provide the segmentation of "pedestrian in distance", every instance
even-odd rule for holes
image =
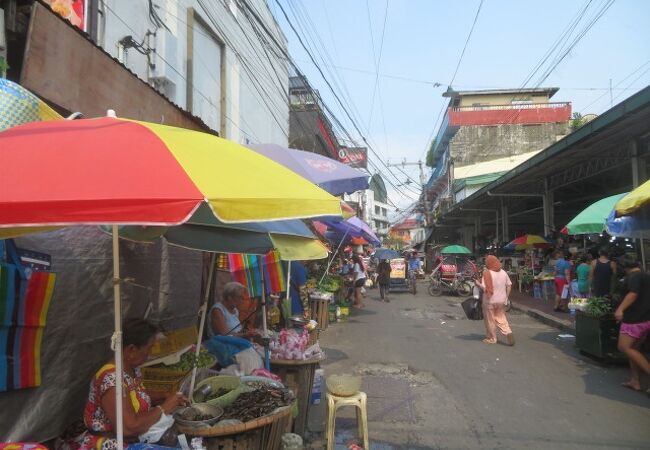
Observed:
[[[579,263],[576,268],[576,273],[578,288],[578,293],[580,297],[584,298],[588,297],[589,291],[589,277],[591,270],[591,266],[587,263],[588,259],[586,254],[582,254],[579,259]]]
[[[513,333],[506,317],[505,306],[512,290],[512,283],[506,271],[503,270],[501,263],[497,257],[493,255],[488,255],[485,260],[486,268],[483,273],[482,277],[476,280],[476,285],[483,290],[483,295],[482,306],[486,333],[486,337],[483,342],[489,344],[497,344],[497,328],[506,337],[508,345],[513,346],[515,342]]]
[[[640,347],[650,333],[650,275],[639,268],[639,263],[633,255],[627,255],[623,257],[622,265],[626,275],[623,286],[625,294],[622,301],[615,311],[615,319],[621,322],[618,343],[618,349],[627,355],[630,363],[630,379],[621,385],[636,391],[641,391],[640,378],[641,372],[650,375],[650,363],[641,351]],[[650,395],[650,389],[646,392]]]
[[[609,251],[605,248],[601,248],[599,251],[599,257],[591,263],[591,269],[589,277],[593,296],[600,297],[609,296],[611,293],[612,281],[617,271],[616,263],[609,259]]]
[[[569,297],[568,292],[569,284],[571,281],[571,276],[572,266],[570,262],[565,259],[564,251],[559,250],[555,252],[554,279],[556,292],[555,299],[554,311],[559,312],[568,312],[568,307]]]
[[[353,264],[354,282],[354,302],[353,306],[358,309],[365,307],[363,303],[363,299],[362,288],[364,287],[367,275],[365,267],[362,259],[360,255],[355,254],[352,259]]]
[[[380,262],[377,268],[378,278],[377,280],[379,285],[380,294],[380,298],[385,301],[389,302],[388,294],[389,292],[390,276],[392,269],[389,260],[385,259]]]

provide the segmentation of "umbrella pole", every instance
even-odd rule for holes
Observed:
[[[639,240],[641,257],[642,261],[642,266],[644,271],[646,271],[646,262],[645,255],[644,240],[643,231]]]
[[[348,233],[347,229],[343,237],[339,243],[339,244],[335,252],[332,253],[332,256],[328,262],[326,269],[318,284],[320,287],[320,285],[325,277],[328,273],[331,265],[335,257],[338,253],[340,249],[340,248],[344,241]]]
[[[115,393],[116,397],[116,429],[117,449],[123,449],[123,372],[122,351],[122,331],[121,308],[120,278],[119,255],[119,233],[118,226],[114,224],[112,228],[113,264],[114,312],[114,332],[112,340],[112,344],[115,355],[116,379]]]
[[[264,270],[264,266],[263,264],[264,260],[264,256],[259,256],[260,266],[261,283],[262,289],[261,297],[262,313],[262,326],[263,332],[262,339],[264,344],[265,354],[264,362],[266,371],[270,371],[270,361],[269,338],[267,326],[266,303],[266,292]]]
[[[287,273],[286,294],[286,302],[288,302],[290,306],[289,311],[289,315],[291,315],[291,300],[290,295],[291,287],[290,283],[291,267],[291,260],[287,261]],[[289,317],[285,317],[285,326],[287,326],[288,328],[289,322]]]
[[[190,402],[194,403],[193,395],[197,371],[197,366],[201,345],[202,338],[206,321],[208,301],[212,286],[212,282],[216,260],[216,253],[211,253],[210,266],[204,299],[200,308],[201,316],[195,352],[195,363],[193,366],[189,392]]]

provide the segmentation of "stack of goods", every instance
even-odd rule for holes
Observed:
[[[292,330],[283,330],[271,339],[270,346],[272,358],[284,360],[301,360],[322,357],[323,353],[318,343],[308,347],[309,335],[306,329],[300,333]]]

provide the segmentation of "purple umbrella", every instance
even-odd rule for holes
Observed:
[[[379,239],[365,222],[364,222],[356,216],[344,221],[322,221],[332,232],[331,236],[336,239],[341,240],[350,239],[353,237],[362,237],[371,244],[377,246],[381,244]]]
[[[339,162],[321,155],[305,151],[287,148],[274,144],[250,144],[249,148],[281,164],[316,184],[329,193],[337,195],[368,189],[368,175]]]

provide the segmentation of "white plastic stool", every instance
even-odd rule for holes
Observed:
[[[327,408],[328,412],[326,437],[327,435],[327,450],[331,450],[334,448],[335,434],[335,421],[337,409],[342,406],[356,406],[356,413],[359,439],[363,439],[363,444],[364,450],[369,450],[368,426],[366,405],[367,403],[367,395],[363,392],[357,392],[356,394],[346,397],[337,396],[327,392],[327,400],[328,404]]]

